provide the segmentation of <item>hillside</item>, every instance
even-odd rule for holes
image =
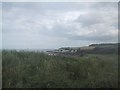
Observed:
[[[7,50],[3,50],[2,53],[2,78],[2,82],[3,88],[117,88],[118,86],[118,59],[117,48],[117,44],[107,45],[109,44],[101,44],[99,45],[90,45],[86,47],[74,48],[61,48],[57,50],[49,51],[48,53],[50,54],[47,54],[43,52],[25,51]],[[49,53],[53,53],[56,55],[51,54]]]
[[[94,54],[110,54],[114,53],[117,54],[118,52],[118,46],[120,46],[120,44],[116,43],[105,43],[107,44],[103,43],[105,44],[92,44],[88,46],[78,47],[73,47],[75,48],[71,47],[64,47],[59,49],[59,50],[63,49],[61,50],[67,50],[71,51],[72,50],[76,50],[80,52],[81,51],[87,54],[93,53]]]

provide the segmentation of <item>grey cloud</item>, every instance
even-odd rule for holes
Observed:
[[[102,24],[105,23],[103,24],[109,23],[107,24],[113,23],[111,25],[117,28],[117,25],[118,21],[117,23],[118,17],[117,18],[118,12],[118,8],[117,10],[118,6],[117,2],[101,2],[99,3],[93,3],[90,7],[90,9],[87,13],[87,14],[80,15],[75,21],[76,22],[81,23],[83,27],[88,27],[95,24]]]
[[[118,2],[98,2],[100,3],[97,2],[95,3],[91,6],[91,9],[95,10],[93,9],[100,10],[106,10],[117,9],[118,7]]]
[[[75,21],[82,24],[83,27],[88,27],[95,24],[102,23],[102,17],[98,15],[95,13],[89,13],[85,15],[80,15]]]
[[[80,35],[82,36],[77,35],[70,38],[74,40],[88,41],[95,42],[93,41],[97,42],[95,41],[100,42],[118,42],[118,40],[117,36],[109,35],[96,35],[88,36]]]
[[[117,24],[117,13],[116,6],[115,6],[110,3],[106,4],[102,3],[4,3],[3,6],[3,32],[2,30],[3,36],[3,44],[4,48],[28,48],[26,47],[33,48],[52,48],[56,47],[67,46],[67,45],[72,46],[81,45],[80,43],[82,42],[82,46],[91,42],[109,42],[116,41],[117,43]],[[106,12],[106,10],[110,10],[109,9],[111,10]]]

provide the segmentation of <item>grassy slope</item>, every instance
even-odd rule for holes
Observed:
[[[118,67],[118,62],[117,55],[102,55],[96,54],[98,55],[93,54],[82,57],[68,57],[52,56],[48,56],[42,53],[28,52],[3,51],[3,58],[2,56],[3,64],[3,87],[36,87],[41,88],[46,87],[50,88],[51,87],[55,88],[59,87],[63,88],[72,87],[80,88],[89,87],[117,87],[117,83],[118,77],[117,79]]]

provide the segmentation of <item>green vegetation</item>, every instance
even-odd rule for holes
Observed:
[[[82,88],[95,87],[99,88],[104,87],[110,87],[108,88],[114,87],[118,87],[118,58],[116,54],[108,54],[104,55],[100,54],[89,54],[85,56],[82,57],[78,56],[49,56],[43,53],[37,52],[31,52],[19,51],[21,52],[13,51],[9,51],[3,50],[2,53],[2,59],[3,71],[2,69],[3,88],[32,88],[30,87],[37,88]]]

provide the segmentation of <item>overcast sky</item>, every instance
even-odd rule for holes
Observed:
[[[73,46],[71,47],[76,47],[87,45],[94,43],[102,43],[117,42],[118,38],[118,3],[116,2],[102,2],[104,3],[96,2],[88,2],[90,3],[84,2],[86,3],[79,2],[75,3],[71,2],[64,3],[66,2],[60,3],[61,2],[56,3],[52,2],[46,3],[48,2],[42,3],[43,2],[30,3],[20,2],[16,3],[10,2],[12,3],[2,3],[2,15],[3,13],[2,22],[2,48],[5,49],[50,49],[62,47],[68,47]]]

